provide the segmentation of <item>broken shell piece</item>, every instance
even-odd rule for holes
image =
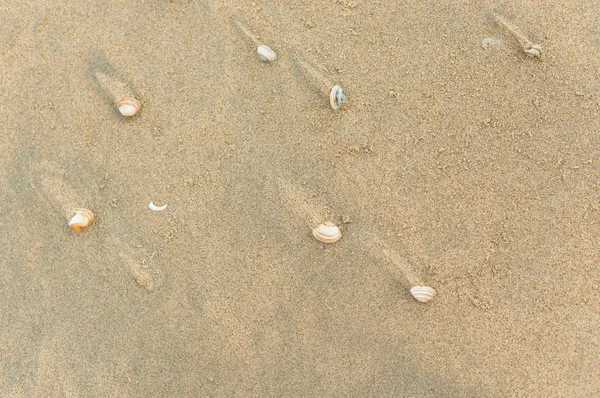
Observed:
[[[434,289],[426,286],[415,286],[410,289],[410,292],[417,301],[422,302],[427,302],[431,300],[434,296],[436,293]]]
[[[330,101],[331,107],[335,110],[337,110],[343,107],[347,97],[346,93],[344,91],[341,86],[337,85],[336,85],[334,86],[333,86],[330,92]]]
[[[136,98],[130,97],[122,97],[117,102],[117,107],[119,111],[123,116],[128,118],[136,115],[140,112],[141,108],[141,103]]]
[[[93,214],[90,210],[84,209],[76,210],[76,214],[70,219],[69,226],[74,230],[79,231],[89,226],[93,222],[94,218]]]
[[[314,237],[318,240],[325,243],[333,243],[338,241],[342,237],[342,233],[340,229],[334,224],[330,222],[325,222],[314,228],[312,232]]]
[[[149,209],[153,211],[162,211],[166,209],[167,205],[168,204],[166,204],[162,206],[157,206],[151,201],[149,204]]]
[[[541,57],[542,49],[541,45],[537,44],[533,44],[529,49],[524,50],[524,53],[529,56],[531,57],[535,57],[539,58]]]
[[[275,53],[272,49],[265,45],[261,45],[257,47],[258,54],[260,59],[264,62],[271,62],[275,61],[277,57]]]
[[[482,46],[485,48],[492,46],[499,46],[503,45],[503,41],[501,39],[491,38],[483,38],[482,41]]]

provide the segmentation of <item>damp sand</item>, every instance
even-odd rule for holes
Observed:
[[[0,226],[0,395],[9,397],[298,396],[590,397],[600,395],[599,329],[600,121],[599,12],[593,2],[526,1],[501,11],[545,49],[540,60],[526,57],[518,40],[488,20],[492,2],[437,4],[415,1],[374,4],[364,1],[308,2],[125,1],[103,2],[43,0],[26,4],[4,4],[0,18],[0,152]],[[93,71],[101,70],[140,98],[142,113],[128,120],[121,117]],[[329,107],[329,98],[307,80],[293,60],[300,57],[316,67],[326,80],[341,85],[348,94],[348,109],[339,113]],[[76,199],[95,213],[93,228],[78,233],[69,229],[64,211]],[[311,238],[311,224],[326,216],[344,227],[341,241],[328,246]],[[260,63],[254,46],[231,23],[232,14],[242,19],[256,37],[278,53],[275,63]],[[437,296],[428,304],[417,303],[408,292],[415,280],[436,288]],[[164,212],[150,212],[148,202],[169,204]],[[483,38],[497,39],[502,45],[482,46]]]

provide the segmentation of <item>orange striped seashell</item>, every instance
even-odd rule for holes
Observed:
[[[93,222],[94,218],[93,214],[90,210],[84,209],[79,209],[74,216],[70,219],[69,225],[73,230],[80,231],[85,228],[89,226]]]

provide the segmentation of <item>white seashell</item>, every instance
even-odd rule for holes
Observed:
[[[149,209],[153,211],[162,211],[166,209],[167,205],[168,204],[166,204],[162,206],[157,206],[151,201],[149,204]]]
[[[79,209],[74,216],[70,219],[69,226],[74,230],[79,231],[89,226],[93,222],[94,218],[93,214],[90,210],[84,209]]]
[[[264,62],[271,62],[275,61],[277,57],[275,53],[272,49],[265,45],[261,45],[257,47],[258,54],[260,59]]]
[[[422,302],[427,302],[431,300],[434,296],[436,293],[434,289],[426,286],[415,286],[410,289],[410,292],[417,301]]]
[[[335,110],[339,110],[337,109],[343,108],[345,101],[347,100],[347,96],[341,86],[337,85],[333,86],[330,92],[330,101],[331,107]]]
[[[524,51],[525,54],[531,57],[535,57],[539,58],[541,57],[542,49],[541,45],[537,44],[533,44],[529,49],[525,50]]]
[[[122,97],[117,102],[117,107],[119,111],[123,116],[128,118],[136,115],[140,112],[141,108],[141,103],[136,98],[130,97]]]
[[[334,224],[330,222],[325,222],[314,228],[312,232],[314,237],[318,240],[325,243],[333,243],[338,241],[342,237],[342,233],[340,229]]]

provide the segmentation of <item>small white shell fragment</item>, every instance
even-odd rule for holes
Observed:
[[[427,302],[431,300],[432,300],[436,293],[434,289],[430,287],[424,286],[415,286],[410,289],[410,292],[417,301],[422,302]]]
[[[140,112],[141,108],[141,103],[136,98],[130,97],[122,97],[117,102],[117,107],[119,111],[123,116],[127,118],[132,117],[136,115]]]
[[[537,44],[533,44],[529,49],[524,50],[524,53],[530,57],[535,57],[539,58],[541,57],[542,49],[541,45]]]
[[[336,85],[334,86],[333,86],[330,92],[330,103],[331,107],[335,110],[342,108],[347,98],[347,96],[341,86],[337,85]]]
[[[261,45],[257,47],[258,54],[260,59],[264,62],[271,62],[275,61],[277,57],[275,53],[272,49],[265,45]]]
[[[166,204],[162,206],[157,206],[151,201],[149,204],[149,209],[153,211],[162,211],[166,209],[167,205],[168,204]]]
[[[74,230],[79,231],[89,226],[93,222],[94,218],[93,214],[90,210],[84,209],[79,209],[74,216],[70,219],[69,226]]]
[[[482,41],[482,45],[483,47],[496,46],[500,46],[504,43],[503,42],[501,39],[491,38],[483,38]]]
[[[333,243],[338,241],[342,237],[342,233],[340,229],[334,224],[330,222],[326,222],[321,224],[314,228],[312,232],[314,237],[318,240],[325,243]]]

